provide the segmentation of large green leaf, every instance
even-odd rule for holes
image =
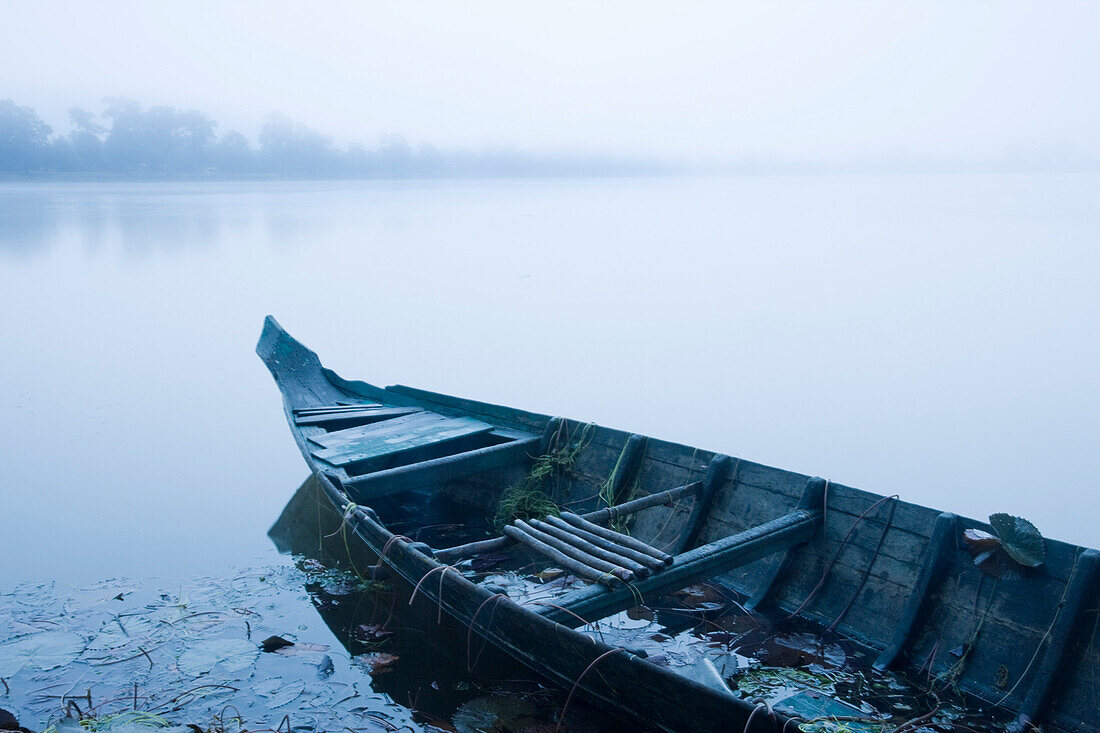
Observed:
[[[1003,513],[996,513],[989,517],[991,527],[1000,540],[1004,550],[1015,562],[1027,567],[1037,567],[1045,561],[1045,542],[1041,534],[1033,524],[1026,519]]]
[[[44,631],[18,638],[0,645],[0,677],[11,677],[23,669],[44,671],[53,669],[70,663],[78,657],[84,648],[84,639],[75,633],[60,631]]]

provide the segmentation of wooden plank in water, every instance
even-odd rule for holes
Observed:
[[[337,466],[343,466],[354,463],[368,463],[372,460],[428,446],[440,444],[491,431],[494,426],[468,418],[456,418],[441,422],[434,422],[420,428],[414,426],[405,431],[401,431],[386,435],[365,437],[361,442],[313,451],[311,455]],[[369,470],[369,466],[361,466],[365,470]]]

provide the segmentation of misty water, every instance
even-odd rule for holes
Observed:
[[[1045,535],[1096,546],[1100,499],[1094,471],[1100,427],[1100,310],[1095,291],[1100,278],[1100,175],[909,175],[436,182],[0,183],[0,301],[4,357],[0,362],[0,485],[4,521],[0,588],[33,579],[82,584],[109,577],[228,575],[231,568],[273,560],[265,531],[307,472],[284,423],[278,393],[252,348],[269,312],[342,375],[382,384],[401,383],[586,420],[712,449],[981,518],[1000,510],[1027,516]]]

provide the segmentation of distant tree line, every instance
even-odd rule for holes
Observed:
[[[169,177],[248,177],[371,178],[554,175],[628,175],[661,172],[655,162],[583,156],[537,155],[512,151],[442,151],[426,144],[413,147],[399,134],[383,136],[376,148],[356,144],[337,148],[331,138],[276,111],[265,116],[255,147],[236,129],[216,135],[217,123],[201,112],[165,106],[142,107],[138,102],[123,98],[109,98],[101,115],[77,107],[68,111],[72,129],[67,135],[57,135],[32,107],[20,107],[10,100],[0,100],[0,173],[28,175],[58,173],[156,178]]]

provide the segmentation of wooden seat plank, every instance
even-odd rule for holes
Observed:
[[[494,426],[469,418],[455,418],[428,424],[422,427],[412,426],[407,430],[381,435],[365,437],[360,441],[314,451],[312,455],[335,466],[342,466],[451,441],[491,431]]]
[[[820,525],[822,512],[799,509],[774,520],[678,555],[674,565],[635,583],[629,588],[611,589],[594,586],[573,591],[555,602],[562,608],[549,608],[541,614],[561,623],[572,626],[579,625],[578,617],[589,621],[598,619],[639,604],[639,596],[647,600],[667,594],[691,584],[809,540]]]
[[[411,426],[424,425],[440,422],[449,418],[437,414],[420,411],[410,412],[405,408],[399,408],[392,417],[367,424],[330,432],[325,434],[310,437],[310,441],[327,448],[334,448],[338,446],[359,441],[371,437],[384,435],[407,429]]]
[[[299,408],[293,409],[294,415],[307,415],[327,413],[335,413],[358,410],[382,407],[381,403],[366,402],[354,404],[338,405],[319,407]]]
[[[332,413],[310,414],[295,417],[295,424],[299,426],[315,425],[320,426],[338,426],[343,425],[349,427],[359,424],[367,423],[384,419],[389,416],[408,414],[416,408],[371,408],[367,409]]]

